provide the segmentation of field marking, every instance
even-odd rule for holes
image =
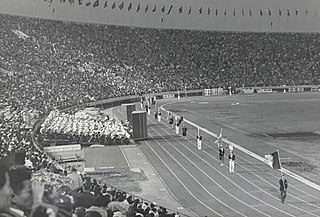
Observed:
[[[262,135],[269,138],[273,139],[275,138],[265,133],[262,134]]]
[[[113,169],[115,167],[113,166],[104,167],[106,166],[102,167],[98,167],[101,169]]]
[[[123,150],[122,149],[121,145],[119,145],[119,148],[122,153],[122,155],[123,155],[130,170],[132,169],[132,168]]]
[[[289,170],[282,167],[282,172],[303,183],[319,191],[320,191],[320,186],[296,174]],[[234,143],[224,138],[222,138],[222,141],[228,144],[233,146],[239,150],[262,162],[266,164],[268,164],[267,160],[264,158],[246,149],[241,146]],[[216,138],[218,138],[218,134],[216,134],[184,118],[184,121],[194,127],[198,128],[208,134]],[[161,110],[166,111],[163,107],[171,103],[167,103],[160,106]]]
[[[196,156],[211,168],[221,175],[222,176],[231,183],[237,187],[246,194],[247,194],[251,197],[263,203],[267,206],[271,207],[276,210],[287,215],[294,217],[295,216],[266,202],[253,195],[252,195],[246,191],[241,187],[229,178],[226,175],[219,171],[214,167],[189,148],[181,143],[178,139],[174,137],[175,140],[192,153],[192,154]],[[175,149],[182,155],[192,164],[197,168],[219,187],[222,190],[228,194],[235,199],[254,210],[266,216],[271,216],[259,210],[244,202],[240,199],[232,195],[229,191],[225,190],[222,186],[215,181],[206,173],[199,167],[194,163],[184,154],[179,151],[179,149],[172,145],[171,146]],[[244,179],[249,183],[254,186],[258,189],[260,189],[260,192],[263,193],[267,194],[272,197],[274,197],[274,196],[257,186],[242,176],[236,173],[236,174],[240,176]],[[170,135],[167,131],[162,128],[160,129]],[[203,150],[203,152],[212,157],[209,153]],[[165,137],[164,139],[170,144],[171,144]],[[158,132],[154,130],[154,132],[155,132],[162,137]],[[216,158],[212,158],[216,161],[219,162]],[[192,142],[188,140],[191,144],[195,146]],[[294,207],[298,210],[300,208]],[[166,150],[165,151],[171,156]],[[307,211],[301,210],[305,212]],[[151,122],[153,122],[152,119]]]

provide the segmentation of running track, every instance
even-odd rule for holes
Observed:
[[[196,216],[206,216],[210,217],[217,216],[240,216],[257,217],[261,216],[276,217],[296,216],[300,217],[311,216],[320,216],[320,192],[299,181],[286,175],[289,185],[288,196],[285,204],[282,204],[279,198],[278,181],[280,172],[272,169],[269,166],[246,154],[240,151],[235,150],[236,158],[235,174],[229,174],[227,166],[220,166],[218,158],[218,153],[217,146],[213,144],[214,138],[202,132],[204,138],[201,151],[198,150],[196,144],[196,130],[188,126],[188,135],[186,140],[180,135],[176,135],[163,114],[163,121],[160,123],[155,120],[153,115],[148,115],[148,140],[139,142],[139,147],[148,159],[167,186],[173,194],[183,206],[192,212]],[[207,129],[211,129],[201,121],[200,125]],[[228,148],[225,143],[226,157],[228,154]],[[242,143],[235,142],[240,145]]]

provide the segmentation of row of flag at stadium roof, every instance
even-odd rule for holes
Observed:
[[[88,7],[98,8],[101,4],[105,8],[109,7],[109,2],[112,10],[118,7],[120,11],[121,10],[125,10],[130,11],[134,10],[138,13],[140,11],[144,10],[145,14],[149,11],[156,12],[158,9],[156,4],[152,5],[147,4],[143,9],[142,4],[138,3],[135,8],[133,2],[129,2],[126,6],[124,1],[116,2],[118,1],[102,0],[97,0],[84,2],[84,0],[60,0],[60,3],[66,3],[80,5],[78,6],[84,5]],[[238,14],[236,8],[229,10],[226,7],[224,10],[214,9],[209,8],[211,7],[206,7],[200,6],[199,8],[195,9],[190,6],[187,9],[182,6],[175,6],[171,4],[170,6],[165,4],[160,8],[161,13],[165,13],[168,15],[172,12],[174,7],[177,8],[178,13],[181,14],[185,12],[189,15],[194,11],[199,14],[207,13],[208,15],[212,14],[217,16],[221,13],[226,16],[228,14],[235,16]],[[303,10],[296,9],[292,10],[288,9],[280,9],[275,13],[270,9],[264,10],[259,8],[258,12],[260,16],[272,16],[272,14],[281,16],[284,15],[290,16],[293,15],[306,15],[310,13],[307,9]],[[248,9],[241,9],[239,15],[246,16],[252,16],[254,10]],[[45,2],[48,1],[50,7],[54,0],[44,0]],[[318,14],[317,10],[314,10],[314,15],[317,16]]]

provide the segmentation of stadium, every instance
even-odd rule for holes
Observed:
[[[111,217],[124,216],[161,217],[270,216],[320,216],[320,161],[318,144],[320,140],[319,109],[320,105],[319,46],[320,4],[316,1],[275,1],[231,0],[225,1],[113,0],[1,0],[0,5],[0,174],[0,216],[44,217],[49,216],[92,216]]]

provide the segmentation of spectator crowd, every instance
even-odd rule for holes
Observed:
[[[120,143],[129,139],[128,130],[125,125],[114,120],[103,120],[90,117],[78,117],[73,113],[58,112],[64,108],[76,107],[84,103],[109,98],[139,94],[191,89],[201,89],[219,87],[227,87],[283,85],[304,85],[319,84],[320,60],[320,35],[311,33],[255,33],[177,30],[138,28],[87,24],[38,19],[0,14],[0,159],[16,156],[8,168],[0,163],[0,217],[5,216],[49,217],[58,216],[109,216],[137,216],[150,217],[175,216],[174,212],[169,215],[165,208],[153,203],[146,203],[123,192],[114,190],[88,177],[79,177],[72,171],[62,171],[52,158],[46,155],[33,138],[33,131],[27,126],[24,111],[32,110],[40,117],[47,117],[40,130],[40,137],[65,139],[71,142],[96,142],[101,144]],[[52,177],[46,173],[54,173],[64,178],[55,185],[51,185]],[[42,180],[44,176],[51,177],[51,180]]]

